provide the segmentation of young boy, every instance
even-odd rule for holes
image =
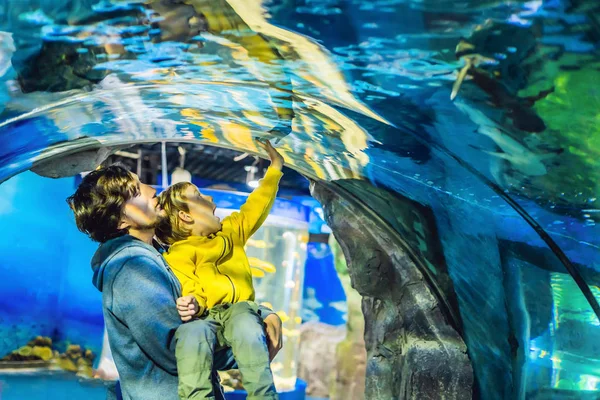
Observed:
[[[182,285],[182,296],[177,302],[178,312],[184,322],[196,318],[203,319],[205,328],[198,340],[198,349],[176,349],[179,383],[179,394],[182,399],[213,399],[213,389],[210,378],[215,348],[226,346],[231,346],[250,400],[259,399],[278,399],[270,367],[270,358],[262,322],[257,312],[251,271],[244,247],[247,241],[263,223],[268,215],[276,197],[279,181],[282,175],[283,158],[268,141],[261,145],[269,155],[271,164],[260,184],[249,196],[239,213],[234,213],[221,222],[214,212],[216,207],[210,196],[202,195],[194,184],[188,183],[179,183],[170,187],[159,196],[159,203],[167,216],[157,228],[157,237],[171,246],[164,256]]]

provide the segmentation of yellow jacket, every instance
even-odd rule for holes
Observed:
[[[244,247],[247,241],[258,229],[266,219],[275,200],[282,172],[270,167],[257,188],[249,196],[239,212],[234,212],[222,221],[222,230],[211,237],[193,236],[173,244],[164,256],[182,285],[182,296],[194,295],[200,304],[210,308],[218,304],[254,300],[255,295],[250,267]]]

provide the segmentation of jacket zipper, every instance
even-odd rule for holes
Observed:
[[[235,303],[235,286],[232,279],[226,274],[220,271],[219,267],[216,262],[215,265],[215,266],[218,272],[226,277],[230,281],[232,288],[233,293],[232,294],[232,299],[231,303]],[[220,255],[219,260],[221,260],[224,255],[226,248],[226,246],[223,246],[223,248],[221,256]],[[226,240],[224,239],[223,239],[224,241]]]

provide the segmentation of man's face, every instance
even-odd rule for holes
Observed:
[[[192,229],[192,235],[201,236],[207,236],[216,233],[222,229],[221,221],[215,214],[216,207],[212,197],[208,196],[202,195],[195,186],[190,186],[185,190],[185,195],[189,209],[189,214],[193,222]]]
[[[158,206],[158,200],[156,196],[156,190],[150,186],[140,182],[138,176],[132,173],[132,176],[138,184],[139,191],[138,195],[130,199],[125,203],[122,222],[131,229],[138,230],[154,229],[162,216],[163,212]]]

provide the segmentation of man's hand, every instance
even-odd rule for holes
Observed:
[[[275,314],[269,314],[264,320],[265,327],[266,329],[267,341],[270,359],[272,361],[281,349],[283,345],[282,332],[282,322],[280,318]]]
[[[271,161],[271,167],[281,170],[284,164],[284,160],[280,153],[273,147],[269,140],[265,141],[266,142],[258,141],[259,145],[266,151]]]
[[[190,320],[197,315],[201,315],[204,311],[206,307],[205,304],[199,304],[195,296],[191,295],[187,295],[189,296],[184,296],[177,299],[177,309],[182,321],[186,322]]]

